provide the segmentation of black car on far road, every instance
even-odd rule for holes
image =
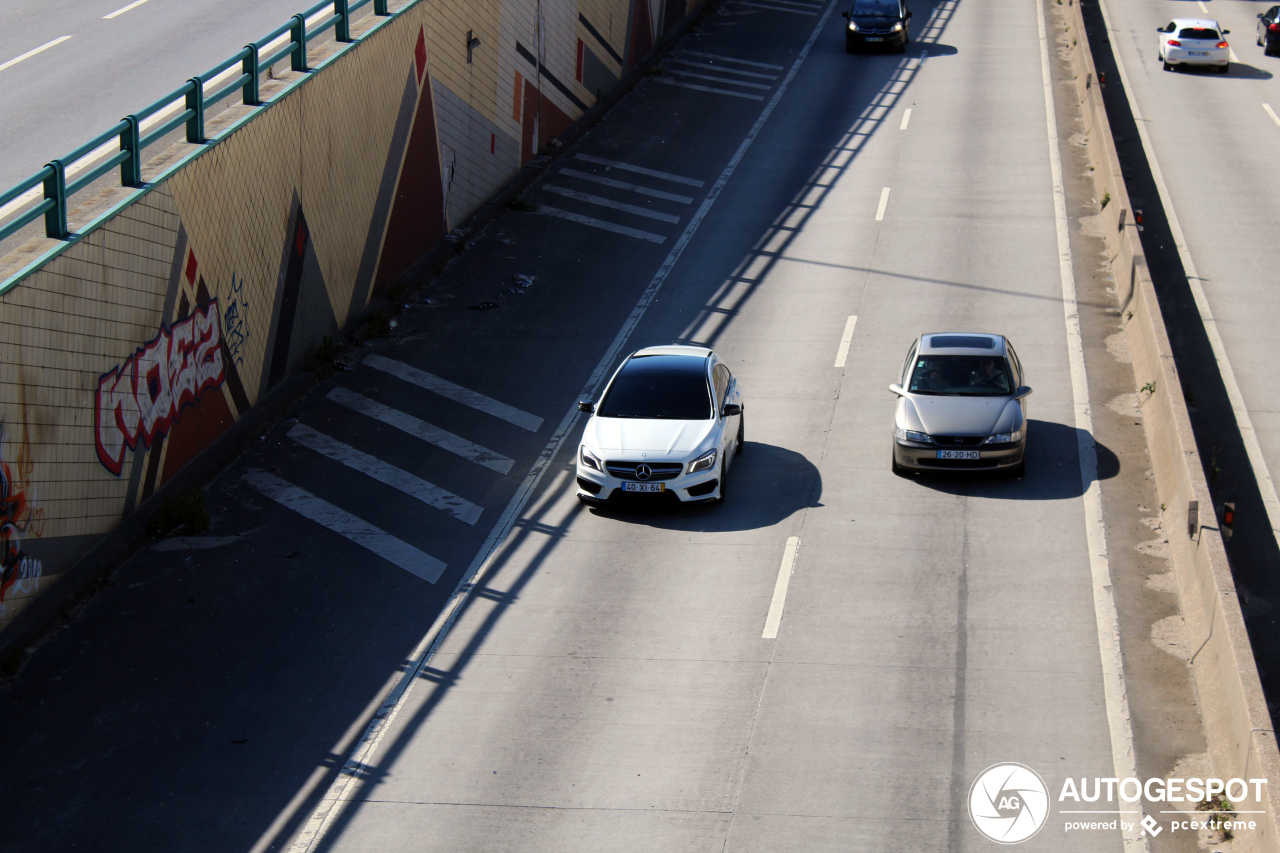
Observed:
[[[1264,47],[1264,55],[1273,55],[1280,51],[1280,6],[1273,6],[1265,12],[1258,15],[1257,34],[1257,44]]]
[[[909,21],[912,15],[907,6],[906,0],[855,0],[851,9],[843,13],[848,22],[846,29],[846,50],[851,53],[863,48],[884,47],[895,49],[904,53],[910,40],[909,31]]]

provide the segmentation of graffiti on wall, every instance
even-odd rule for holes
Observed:
[[[24,440],[12,465],[0,456],[0,616],[4,613],[5,598],[35,595],[42,570],[41,561],[33,558],[22,551],[21,540],[28,537],[40,537],[44,523],[44,511],[33,507],[28,495],[32,490],[30,478],[33,466],[28,446]],[[5,444],[5,425],[0,421],[0,450]]]
[[[140,441],[149,448],[157,436],[164,436],[185,405],[193,403],[208,389],[220,386],[225,379],[219,306],[216,298],[195,309],[190,316],[166,329],[132,355],[126,362],[100,377],[95,397],[95,441],[99,461],[113,474],[120,475],[126,449],[134,450]]]
[[[247,309],[249,305],[243,294],[244,278],[238,279],[233,273],[230,287],[231,293],[223,320],[226,343],[230,357],[238,367],[244,365],[243,349],[249,337]]]

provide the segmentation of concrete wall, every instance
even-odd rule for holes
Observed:
[[[1262,809],[1256,833],[1239,833],[1234,845],[1255,846],[1262,851],[1280,851],[1280,756],[1199,454],[1167,333],[1141,245],[1088,46],[1078,0],[1067,0],[1067,29],[1058,41],[1074,65],[1076,94],[1081,104],[1098,199],[1110,198],[1101,213],[1136,380],[1142,396],[1143,421],[1170,544],[1190,648],[1197,649],[1191,665],[1215,775],[1224,778],[1269,779],[1261,802],[1235,802],[1237,810]],[[1188,508],[1191,501],[1197,502],[1200,522],[1188,532]]]
[[[0,632],[96,543],[301,365],[324,337],[350,324],[397,276],[501,187],[553,136],[562,132],[647,55],[663,34],[681,22],[700,0],[419,0],[396,7],[394,18],[367,18],[354,29],[355,44],[312,50],[310,74],[280,73],[262,83],[264,107],[231,107],[211,123],[208,145],[176,145],[144,165],[145,188],[107,190],[71,212],[72,241],[33,240],[0,261]],[[480,41],[468,53],[468,32]]]

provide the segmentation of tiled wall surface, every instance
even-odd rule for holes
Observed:
[[[554,135],[569,125],[620,79],[698,0],[418,0],[392,7],[397,15],[341,52],[313,53],[314,74],[286,74],[269,86],[277,93],[247,119],[160,176],[59,254],[0,289],[0,631],[98,540],[219,436],[329,335],[347,324],[422,251],[421,234],[439,239],[485,201]]]

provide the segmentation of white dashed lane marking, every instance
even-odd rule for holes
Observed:
[[[260,492],[280,504],[342,536],[433,585],[445,571],[446,564],[390,534],[306,491],[262,470],[253,469],[244,474],[244,480]]]
[[[1262,105],[1264,110],[1273,121],[1278,125],[1280,125],[1280,118],[1269,104],[1263,103]]]
[[[70,39],[73,36],[67,35],[58,38],[6,62],[0,64],[0,72],[1,72],[21,62]]]
[[[784,609],[786,596],[800,541],[799,537],[792,536],[788,538],[777,578],[773,595],[761,639],[776,639]]]
[[[891,188],[885,187],[882,191],[876,213],[875,218],[876,221],[882,221],[886,210]]]
[[[848,319],[839,346],[834,366],[838,368],[845,367],[857,319],[857,315],[851,315]]]

